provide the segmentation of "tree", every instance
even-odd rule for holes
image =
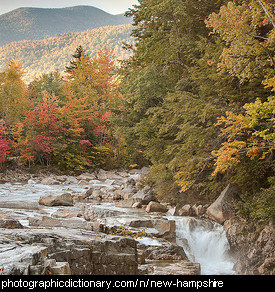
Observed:
[[[50,161],[53,157],[53,154],[60,149],[58,149],[60,145],[63,132],[64,132],[64,127],[61,120],[59,116],[59,110],[57,98],[53,95],[51,95],[44,90],[43,96],[43,100],[36,105],[31,103],[30,108],[24,114],[23,122],[26,132],[26,136],[31,143],[34,154],[35,152],[35,157],[38,162],[43,165],[49,165]]]
[[[77,59],[79,62],[84,55],[85,57],[84,51],[81,45],[77,47],[75,52],[72,56],[73,58],[74,59],[70,61],[70,65],[69,66],[65,66],[66,70],[67,73],[72,74],[75,70],[76,68],[77,70]]]
[[[267,76],[274,74],[275,59],[274,52],[274,47],[275,33],[269,13],[263,7],[264,1],[235,1],[229,2],[227,6],[222,6],[218,14],[212,13],[207,22],[207,26],[213,28],[213,33],[218,33],[227,44],[221,55],[221,61],[218,65],[218,69],[221,71],[225,70],[232,75],[237,77],[242,83],[249,81],[262,80]]]
[[[4,122],[3,120],[0,120],[0,165],[2,166],[3,163],[7,161],[6,160],[10,153],[10,150],[9,143],[6,138],[6,134]]]
[[[21,64],[14,60],[12,60],[7,66],[5,71],[0,74],[0,117],[5,120],[8,125],[16,123],[20,118],[23,112],[26,108],[28,104],[28,94],[27,89],[25,84],[22,80],[23,72]]]
[[[47,74],[46,73],[42,74],[39,78],[35,78],[29,85],[28,87],[30,92],[30,98],[33,103],[41,102],[43,99],[43,92],[45,91],[52,95],[54,94],[60,101],[61,102],[64,98],[62,92],[64,84],[63,78],[58,70]]]
[[[124,101],[124,108],[121,113],[119,124],[126,137],[126,143],[132,153],[128,153],[136,160],[130,163],[139,165],[144,161],[148,161],[156,171],[151,172],[153,184],[158,187],[159,193],[165,198],[180,197],[178,190],[185,192],[192,189],[202,190],[201,183],[206,182],[209,175],[210,163],[213,159],[211,149],[218,139],[214,125],[215,119],[223,110],[222,105],[227,104],[221,93],[223,88],[233,80],[221,82],[216,76],[215,68],[206,65],[210,57],[215,58],[220,50],[221,44],[217,47],[218,43],[214,37],[209,35],[209,31],[204,23],[205,18],[213,11],[218,11],[219,6],[227,1],[172,1],[141,1],[140,5],[129,11],[129,15],[133,16],[134,22],[133,36],[137,39],[133,57],[124,63],[122,70],[123,78],[121,84]],[[166,182],[167,177],[171,188]],[[164,178],[161,183],[159,178]],[[133,152],[137,154],[134,158]],[[153,181],[157,179],[157,184]],[[172,188],[175,192],[171,193]]]

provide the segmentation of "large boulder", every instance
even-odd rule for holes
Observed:
[[[146,212],[150,213],[151,212],[158,212],[165,213],[169,210],[168,209],[166,206],[154,201],[152,201],[147,205],[146,210]]]
[[[221,224],[235,215],[234,204],[234,203],[239,197],[240,192],[239,188],[235,185],[233,184],[229,184],[224,190],[221,194],[216,200],[216,201],[207,208],[206,213],[209,217],[209,218],[214,220]]]
[[[49,195],[51,196],[42,197],[40,198],[39,203],[40,205],[53,206],[72,206],[74,205],[73,200],[73,198],[71,194],[67,193],[61,195],[55,196]]]
[[[152,201],[156,201],[155,193],[153,191],[149,186],[146,186],[146,187],[139,191],[131,197],[137,201],[139,201],[142,205],[146,205],[150,202]]]

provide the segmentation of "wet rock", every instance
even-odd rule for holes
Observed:
[[[151,201],[147,206],[146,208],[146,212],[151,213],[151,212],[155,212],[166,213],[168,210],[166,206],[161,204],[157,202]]]
[[[40,198],[39,203],[40,205],[53,206],[72,206],[74,205],[73,200],[73,198],[71,194],[67,193],[61,195],[55,196],[49,195],[51,196],[42,197]]]
[[[24,228],[20,222],[18,220],[14,219],[8,219],[2,218],[4,219],[0,219],[0,228],[13,229],[20,229]]]

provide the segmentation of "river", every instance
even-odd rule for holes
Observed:
[[[229,255],[229,245],[224,231],[222,226],[209,220],[190,217],[167,216],[163,215],[164,217],[175,221],[176,225],[176,238],[177,244],[183,247],[189,260],[201,264],[201,274],[206,275],[229,274],[234,274],[233,268],[234,264]],[[58,207],[52,207],[40,206],[38,203],[39,198],[45,196],[62,194],[66,192],[74,193],[81,192],[89,187],[75,183],[54,185],[46,185],[29,180],[29,183],[6,183],[0,185],[0,215],[7,213],[12,214],[13,218],[18,219],[22,225],[29,227],[28,217],[35,217],[50,216],[60,208]],[[117,211],[117,215],[107,218],[110,222],[114,221],[118,222],[122,225],[125,224],[127,218],[137,218],[154,216],[140,209],[126,208],[117,208],[114,203],[102,203],[96,207]],[[157,238],[141,237],[137,240],[143,244],[147,245],[158,246],[162,244]],[[102,186],[106,187],[106,183],[102,182]],[[93,182],[89,182],[90,187]]]

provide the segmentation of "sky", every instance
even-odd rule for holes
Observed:
[[[94,6],[103,10],[109,13],[115,14],[123,13],[133,6],[134,4],[138,4],[138,0],[0,0],[0,15],[20,7],[29,7],[52,8],[59,8],[75,6],[80,5],[85,5]]]

